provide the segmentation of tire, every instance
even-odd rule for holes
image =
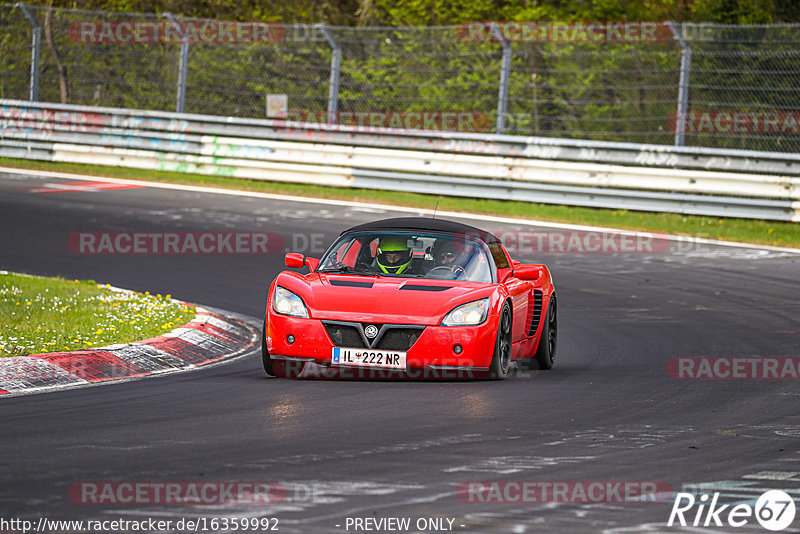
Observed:
[[[297,378],[302,372],[305,366],[305,362],[291,361],[280,359],[275,360],[271,358],[268,352],[266,344],[266,321],[262,333],[262,343],[261,347],[262,353],[262,361],[265,372],[268,376],[282,378]]]
[[[498,380],[502,380],[507,376],[510,364],[512,345],[512,320],[511,309],[507,301],[503,307],[498,325],[498,329],[494,351],[489,371],[489,379]]]
[[[556,355],[557,341],[557,302],[555,292],[550,296],[550,301],[548,308],[547,318],[543,327],[541,336],[537,350],[534,358],[538,364],[540,370],[546,370],[552,369]]]
[[[272,376],[276,376],[274,370],[274,360],[272,360],[268,352],[266,342],[266,321],[264,327],[262,331],[262,341],[261,345],[262,359],[264,369],[267,375]]]

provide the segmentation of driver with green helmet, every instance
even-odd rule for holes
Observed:
[[[375,258],[378,269],[382,272],[388,274],[409,274],[411,270],[412,258],[412,249],[408,246],[406,236],[381,236],[377,249]]]

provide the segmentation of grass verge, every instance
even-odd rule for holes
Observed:
[[[44,162],[16,159],[0,158],[0,166],[37,170],[68,172],[98,176],[204,186],[269,193],[366,202],[375,205],[380,204],[432,209],[439,201],[439,210],[465,212],[544,221],[591,225],[749,243],[800,248],[800,223],[744,219],[721,218],[664,213],[643,212],[624,210],[600,209],[510,201],[451,197],[410,193],[249,180],[174,172],[154,171],[129,168],[79,164]]]
[[[155,337],[190,321],[195,315],[194,307],[179,304],[171,300],[170,295],[154,295],[116,290],[107,285],[101,285],[93,281],[66,280],[61,278],[47,278],[0,271],[0,357],[89,349],[117,343],[125,343]]]

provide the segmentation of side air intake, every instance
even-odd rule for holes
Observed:
[[[530,325],[528,336],[531,337],[536,334],[541,319],[543,296],[543,292],[540,290],[534,290],[533,295],[529,297],[528,313]]]

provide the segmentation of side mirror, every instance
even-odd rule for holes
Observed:
[[[514,268],[514,276],[519,279],[524,280],[529,280],[531,281],[539,279],[541,275],[541,267],[538,265],[527,264],[523,264]]]
[[[287,253],[285,256],[285,263],[286,267],[293,268],[302,268],[305,264],[305,258],[303,254],[299,253]]]
[[[301,268],[307,265],[312,272],[318,267],[320,260],[316,258],[306,257],[300,253],[287,253],[285,256],[285,265],[290,268]]]

